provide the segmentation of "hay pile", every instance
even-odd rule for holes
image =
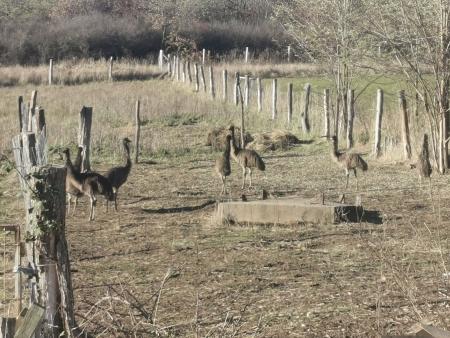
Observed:
[[[225,148],[226,136],[229,132],[229,127],[218,127],[220,128],[215,128],[209,131],[208,134],[206,144],[208,146],[212,146],[214,150],[218,150],[223,151]],[[241,143],[240,128],[236,127],[235,130],[235,140],[236,144],[240,145]],[[247,144],[252,141],[253,141],[253,137],[247,132],[245,132],[244,137],[245,143]]]
[[[289,146],[301,143],[297,137],[288,131],[276,130],[271,132],[256,134],[253,141],[248,144],[247,148],[252,149],[258,152],[272,151],[280,149],[285,150],[289,148]]]

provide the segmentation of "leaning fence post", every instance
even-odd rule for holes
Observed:
[[[108,76],[108,80],[110,81],[113,81],[113,57],[111,56],[109,60]]]
[[[79,136],[78,140],[79,146],[83,146],[83,152],[81,170],[83,172],[90,170],[90,142],[92,121],[93,107],[83,107],[80,113]]]
[[[135,114],[136,118],[135,143],[135,163],[137,164],[139,160],[139,153],[140,133],[140,102],[138,99],[136,102]]]
[[[195,92],[199,92],[199,75],[198,64],[196,63],[194,63],[194,69],[195,85]]]
[[[244,97],[244,101],[245,107],[247,107],[249,106],[250,98],[250,78],[248,74],[246,75],[245,76],[245,84]]]
[[[304,88],[305,91],[304,96],[304,109],[301,115],[302,127],[302,128],[305,133],[309,133],[310,132],[309,113],[310,100],[311,88],[311,84],[307,83]]]
[[[378,157],[380,156],[381,150],[381,135],[382,117],[384,109],[384,97],[383,90],[378,88],[377,93],[377,101],[376,112],[375,133],[375,139],[373,152],[373,156]]]
[[[261,78],[258,77],[256,81],[257,81],[257,98],[258,108],[258,112],[261,112],[262,110],[262,89]]]
[[[291,83],[288,84],[287,99],[287,103],[288,107],[287,112],[287,122],[290,124],[292,120],[292,113],[293,106],[292,108],[293,100],[293,84]]]
[[[331,136],[330,135],[330,91],[329,89],[325,89],[324,92],[324,99],[323,103],[324,107],[324,135],[327,137]]]
[[[209,69],[210,91],[211,96],[214,100],[215,98],[215,89],[214,78],[213,67],[211,66],[210,65]]]
[[[347,101],[348,107],[347,111],[348,115],[347,124],[348,122],[347,131],[347,147],[348,149],[352,148],[354,144],[353,135],[353,128],[355,111],[354,110],[354,92],[356,92],[352,89],[349,89],[348,92]]]
[[[48,84],[51,85],[52,85],[53,77],[53,60],[54,59],[50,58],[49,63],[48,80]]]
[[[227,100],[228,82],[228,73],[226,69],[224,69],[223,72],[223,77],[222,75],[223,81],[222,89],[223,91],[223,101],[226,102]]]
[[[407,106],[407,103],[404,90],[400,90],[399,93],[399,103],[402,116],[402,133],[404,152],[405,159],[411,159],[411,150],[410,137]]]
[[[277,116],[277,79],[273,79],[272,84],[272,119],[275,120]]]
[[[204,69],[203,65],[200,65],[200,78],[202,87],[204,92],[206,93],[207,89],[206,88],[206,82],[205,78]]]

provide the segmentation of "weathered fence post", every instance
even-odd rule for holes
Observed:
[[[111,56],[109,61],[108,78],[109,81],[113,81],[113,57]]]
[[[287,52],[287,62],[290,63],[291,61],[291,45],[288,45]]]
[[[195,85],[195,92],[199,92],[199,75],[198,64],[196,63],[194,63],[194,69]]]
[[[35,112],[37,97],[37,91],[35,90],[33,91],[32,92],[29,106],[28,115],[28,122],[27,131],[31,131],[32,129],[32,125],[33,117]]]
[[[240,85],[240,76],[239,72],[236,72],[235,75],[234,92],[234,101],[235,105],[238,105],[239,103],[239,88],[238,88]]]
[[[212,99],[215,99],[215,88],[214,77],[213,68],[211,65],[209,68],[209,72],[210,92]]]
[[[292,120],[293,108],[292,106],[293,102],[293,84],[291,83],[288,84],[287,99],[287,122],[290,124]]]
[[[187,64],[187,72],[188,80],[191,85],[192,82],[191,67],[190,61],[188,59]]]
[[[257,98],[258,108],[258,112],[261,112],[262,110],[262,89],[261,78],[258,77],[256,81],[257,81]]]
[[[182,78],[182,82],[185,83],[186,81],[186,63],[183,58],[181,62],[182,71],[182,75],[181,73],[182,77],[180,78]]]
[[[170,78],[172,77],[172,63],[171,56],[172,55],[168,54],[167,70],[167,71],[169,79]]]
[[[19,132],[22,132],[23,130],[24,121],[23,120],[23,98],[24,97],[20,96],[18,98],[18,108],[19,126]]]
[[[205,65],[206,57],[206,51],[204,47],[202,50],[202,65]]]
[[[83,107],[80,113],[79,135],[78,140],[78,144],[83,147],[83,154],[82,159],[81,172],[90,171],[90,142],[92,121],[93,107]]]
[[[158,64],[161,71],[163,68],[163,63],[164,53],[162,49],[160,49],[159,54],[158,60]]]
[[[248,74],[246,75],[245,76],[245,82],[244,97],[244,101],[245,107],[247,107],[249,106],[250,98],[250,78]]]
[[[249,47],[245,47],[245,63],[248,63],[249,59]]]
[[[411,150],[410,137],[409,124],[407,107],[407,103],[404,90],[400,90],[399,93],[399,101],[400,109],[402,117],[402,134],[404,151],[404,155],[405,159],[411,159]]]
[[[203,65],[200,65],[200,74],[201,84],[204,92],[206,93],[207,89],[206,86],[206,82],[205,78],[204,69]]]
[[[324,136],[329,137],[330,137],[330,90],[328,89],[324,89],[324,98],[323,102],[324,112]]]
[[[307,83],[304,88],[305,91],[304,96],[304,109],[301,115],[302,127],[302,128],[305,133],[309,133],[310,132],[309,113],[310,100],[311,88],[311,84]]]
[[[138,99],[136,102],[135,114],[136,120],[135,140],[135,163],[137,164],[139,160],[139,153],[140,133],[140,123],[141,125],[140,118],[140,102]]]
[[[176,81],[180,81],[181,77],[180,60],[179,56],[177,54],[176,59]]]
[[[277,79],[273,79],[272,84],[272,119],[275,120],[277,116]]]
[[[16,318],[4,318],[0,317],[0,337],[5,338],[14,338],[15,334],[16,326]]]
[[[354,144],[353,135],[353,127],[355,111],[354,110],[354,90],[349,88],[348,93],[347,100],[348,106],[347,113],[348,111],[348,115],[347,124],[348,122],[347,131],[347,147],[348,149],[352,148]]]
[[[239,73],[236,73],[236,82],[238,98],[241,105],[241,131],[240,129],[241,137],[241,148],[244,149],[245,147],[245,136],[244,138],[245,132],[245,125],[244,106],[243,97],[241,88],[240,83],[240,78]]]
[[[226,69],[224,69],[222,74],[223,82],[222,86],[223,94],[223,101],[225,102],[227,101],[228,83],[228,73]]]
[[[50,58],[49,63],[48,80],[48,84],[51,85],[52,85],[53,79],[53,60],[54,59]]]
[[[378,157],[380,156],[381,152],[381,134],[382,118],[384,110],[384,94],[382,89],[378,89],[377,92],[376,116],[375,127],[375,138],[373,152],[373,156],[377,158]]]

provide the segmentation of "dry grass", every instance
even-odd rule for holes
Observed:
[[[248,146],[249,149],[251,149],[262,152],[278,150],[287,150],[291,146],[297,145],[301,143],[299,139],[293,134],[289,132],[280,130],[275,130],[271,132],[255,134],[254,139]]]
[[[405,333],[419,320],[427,320],[443,328],[450,328],[448,309],[450,301],[448,270],[450,253],[450,189],[444,176],[433,177],[433,200],[429,199],[428,187],[419,189],[416,171],[384,161],[369,160],[369,172],[360,176],[360,191],[367,218],[359,224],[277,226],[238,224],[219,225],[211,222],[214,208],[209,202],[217,199],[221,187],[213,172],[215,153],[204,144],[208,129],[239,122],[239,110],[232,105],[210,100],[207,94],[194,94],[189,86],[152,80],[146,81],[107,83],[68,87],[39,87],[39,104],[45,107],[49,128],[49,142],[53,149],[75,143],[79,109],[84,105],[92,105],[94,109],[93,142],[94,169],[102,172],[121,160],[120,138],[132,135],[134,102],[139,97],[142,102],[142,163],[133,167],[131,176],[119,194],[119,214],[106,214],[100,205],[96,222],[87,222],[87,203],[82,201],[78,215],[67,217],[67,233],[71,251],[77,319],[86,330],[98,336],[143,337],[159,334],[163,336],[230,336],[280,337],[296,335],[304,337],[367,337]],[[249,199],[259,198],[263,188],[276,198],[288,195],[314,197],[324,191],[327,200],[337,200],[345,184],[344,172],[330,161],[326,140],[311,137],[312,142],[263,155],[267,166],[267,180],[259,173],[254,174],[255,191],[245,192]],[[10,138],[17,133],[16,102],[18,95],[29,95],[33,86],[0,89],[0,153],[10,154]],[[15,173],[0,175],[0,223],[23,223],[23,204],[18,193]],[[266,110],[259,114],[251,109],[246,120],[249,131],[253,134],[280,128],[289,130],[301,140],[306,139],[296,125],[286,126],[284,121],[271,121]],[[238,199],[242,193],[239,189],[241,177],[237,164],[232,163],[231,194],[226,198]],[[322,130],[320,108],[313,108],[311,119],[317,136]],[[355,181],[351,179],[347,200],[355,199]],[[360,144],[358,150],[368,152],[369,146]],[[58,156],[53,156],[54,163],[62,163]]]

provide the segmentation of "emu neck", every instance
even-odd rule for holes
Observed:
[[[230,142],[227,142],[226,141],[224,153],[224,157],[228,158],[230,157],[231,145],[230,143],[231,143],[231,139],[230,138]]]
[[[126,143],[124,143],[124,146],[126,158],[126,163],[125,167],[129,169],[130,169],[132,164],[130,156],[130,152],[129,145]]]
[[[235,142],[235,138],[234,129],[231,129],[231,138],[230,143],[232,154],[232,155],[236,155],[238,153],[239,149],[236,144]]]

